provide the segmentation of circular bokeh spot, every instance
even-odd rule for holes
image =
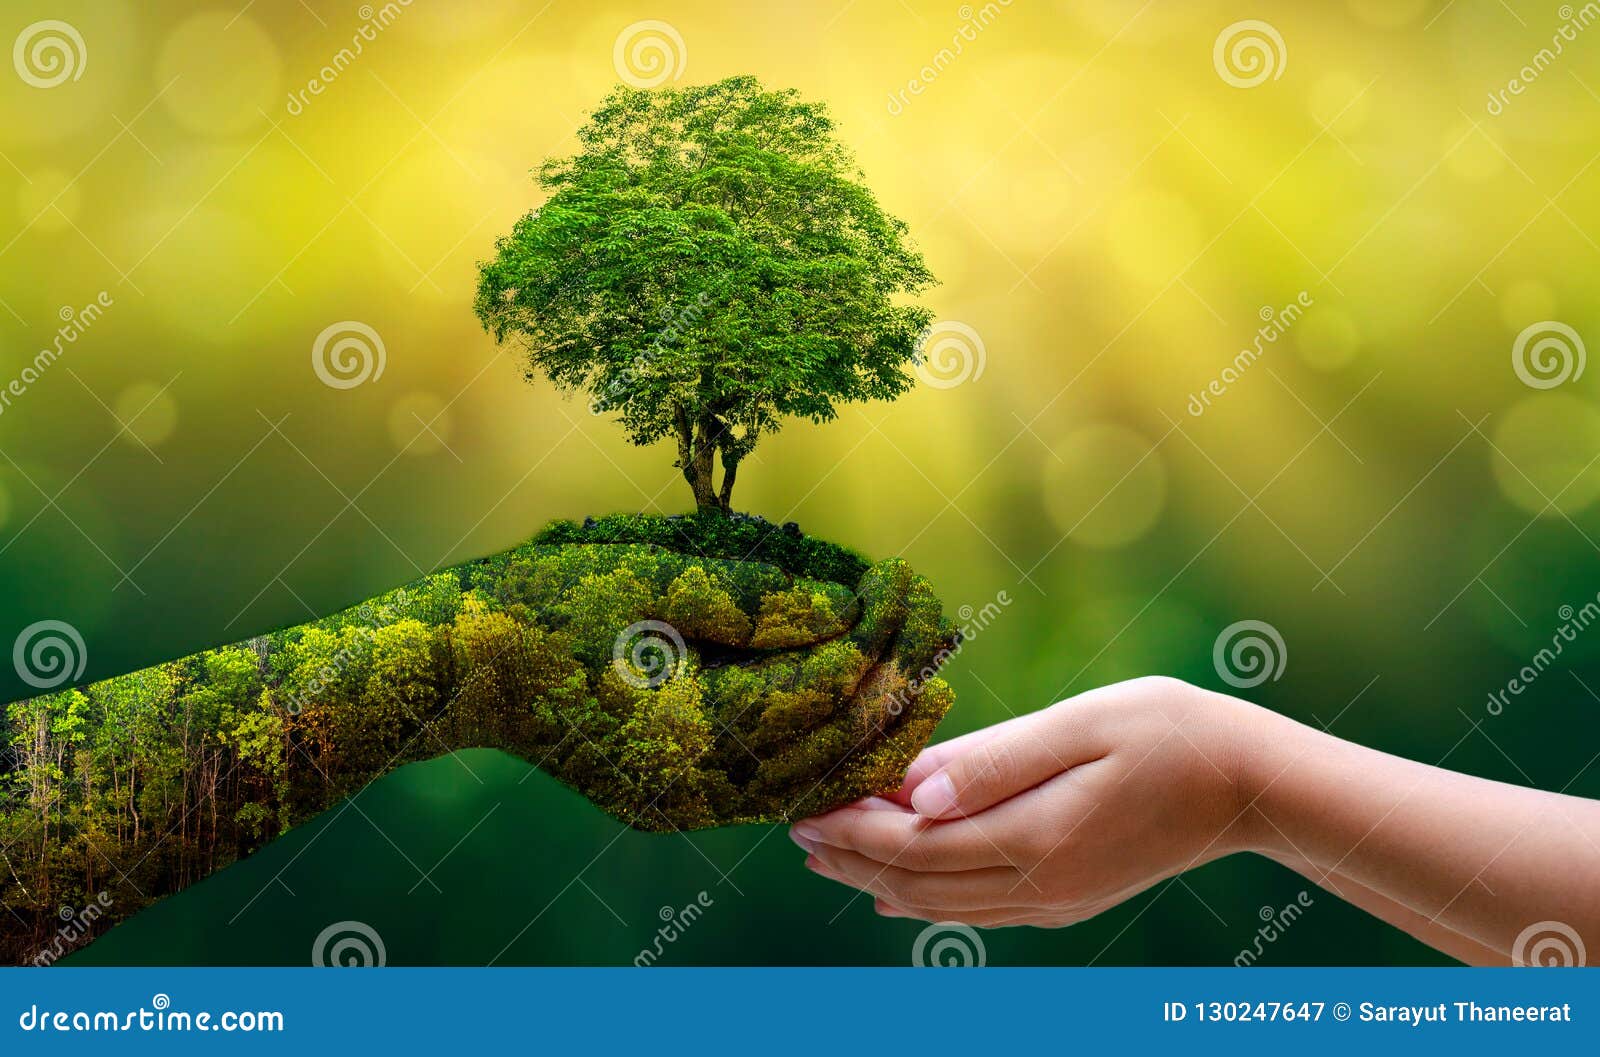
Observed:
[[[1134,278],[1153,284],[1167,284],[1183,269],[1193,262],[1203,245],[1200,221],[1194,209],[1182,197],[1163,191],[1140,191],[1125,197],[1113,208],[1106,229],[1109,256],[1122,270]]]
[[[407,455],[428,456],[447,449],[453,430],[453,423],[444,401],[434,394],[426,391],[416,391],[404,395],[391,406],[387,421],[389,433],[395,445]]]
[[[150,382],[138,382],[124,389],[113,404],[113,411],[123,427],[118,436],[127,443],[154,448],[168,439],[175,430],[178,416],[177,406],[168,389]]]
[[[81,191],[69,172],[52,168],[34,172],[17,188],[17,205],[21,223],[25,225],[31,224],[35,231],[56,232],[68,229],[78,216],[82,200]]]
[[[1506,166],[1506,156],[1489,138],[1491,131],[1481,128],[1475,129],[1469,124],[1458,124],[1449,127],[1438,143],[1438,152],[1446,157],[1446,166],[1455,177],[1470,183],[1482,183],[1498,175]]]
[[[1308,100],[1308,108],[1314,119],[1320,123],[1331,127],[1335,134],[1342,136],[1359,131],[1366,121],[1370,110],[1371,96],[1367,89],[1370,78],[1364,79],[1346,71],[1337,71],[1318,78],[1312,86]]]
[[[1302,360],[1313,368],[1330,371],[1346,366],[1355,358],[1360,338],[1355,323],[1348,315],[1336,309],[1316,308],[1296,324],[1296,341]]]
[[[165,106],[182,125],[194,132],[209,135],[235,135],[263,121],[262,111],[269,111],[279,100],[282,62],[276,45],[253,20],[220,11],[193,16],[179,25],[167,39],[157,64],[158,86],[170,85],[161,98]]]
[[[1426,0],[1347,0],[1347,6],[1358,19],[1372,26],[1383,28],[1399,28],[1416,22],[1426,9]]]
[[[1499,299],[1500,316],[1507,327],[1519,332],[1533,321],[1556,319],[1556,297],[1548,286],[1536,280],[1524,279],[1513,283],[1506,287]]]
[[[1127,545],[1147,533],[1158,520],[1166,500],[1167,476],[1164,461],[1147,438],[1122,426],[1097,423],[1070,434],[1044,462],[1043,481],[1046,506],[1055,525],[1075,542],[1088,546],[1106,548]]]
[[[1563,393],[1550,392],[1524,398],[1507,411],[1493,427],[1494,450],[1490,451],[1493,476],[1503,496],[1529,513],[1550,517],[1576,513],[1600,498],[1600,461],[1593,456],[1600,448],[1600,410],[1586,400]]]

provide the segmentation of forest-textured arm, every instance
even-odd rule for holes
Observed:
[[[852,553],[750,517],[617,517],[586,524],[557,523],[526,545],[431,576],[329,618],[8,707],[9,740],[19,762],[4,778],[1,953],[10,961],[33,961],[59,926],[58,909],[112,898],[97,927],[196,881],[400,765],[466,747],[496,747],[533,762],[632,827],[660,832],[798,817],[894,787],[951,703],[950,689],[933,675],[956,642],[928,585],[899,559],[870,565]]]

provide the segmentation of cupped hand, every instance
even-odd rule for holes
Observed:
[[[872,798],[796,824],[791,835],[808,853],[807,866],[827,878],[874,895],[878,912],[886,916],[961,922],[980,927],[1023,925],[1054,927],[1082,921],[1177,873],[1252,845],[1249,779],[1241,763],[1251,739],[1267,736],[1271,712],[1167,678],[1145,678],[1099,688],[1041,710],[926,749],[912,765],[902,790],[888,798]]]

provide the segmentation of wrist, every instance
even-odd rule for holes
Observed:
[[[1292,843],[1282,830],[1283,820],[1275,821],[1268,805],[1280,783],[1287,779],[1286,770],[1305,749],[1301,742],[1313,732],[1299,723],[1259,705],[1224,694],[1204,691],[1209,699],[1226,763],[1221,766],[1231,784],[1230,822],[1221,841],[1230,852],[1251,852],[1274,858],[1293,854]]]

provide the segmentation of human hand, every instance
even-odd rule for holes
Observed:
[[[1168,678],[1144,678],[1096,689],[1034,713],[926,749],[912,765],[902,790],[888,798],[873,798],[797,823],[791,835],[808,852],[807,867],[826,877],[874,895],[880,915],[962,922],[977,926],[1062,926],[1090,918],[1169,876],[1252,845],[1245,748],[1271,732],[1272,712]]]

